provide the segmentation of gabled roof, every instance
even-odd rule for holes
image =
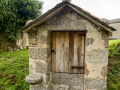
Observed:
[[[58,4],[54,7],[39,17],[37,18],[26,26],[25,26],[20,30],[24,30],[25,32],[29,32],[30,28],[35,27],[33,26],[37,26],[41,24],[52,17],[59,13],[65,6],[69,6],[70,7],[75,11],[81,15],[86,18],[90,21],[94,23],[99,26],[103,27],[106,31],[113,32],[111,31],[116,31],[116,29],[110,26],[109,26],[105,23],[100,20],[101,19],[91,14],[89,14],[91,13],[87,11],[71,3],[67,1],[64,1]]]
[[[110,23],[119,23],[120,22],[120,18],[116,19],[114,19],[110,20]]]

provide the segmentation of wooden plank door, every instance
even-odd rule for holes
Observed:
[[[67,73],[84,73],[84,32],[52,32],[52,72],[58,72],[62,73],[60,72]]]

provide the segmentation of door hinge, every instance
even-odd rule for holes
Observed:
[[[73,68],[84,69],[84,67],[74,66],[70,67]]]

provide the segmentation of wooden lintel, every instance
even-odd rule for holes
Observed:
[[[100,26],[98,26],[98,31],[100,31]]]

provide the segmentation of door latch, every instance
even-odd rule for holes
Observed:
[[[55,48],[54,50],[52,50],[50,51],[56,53],[56,52]]]

